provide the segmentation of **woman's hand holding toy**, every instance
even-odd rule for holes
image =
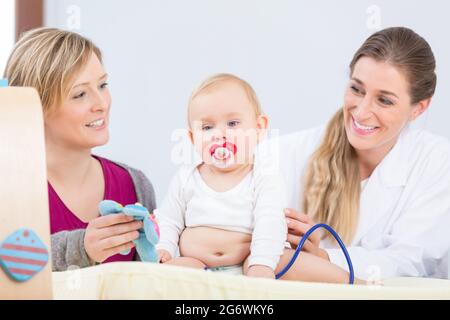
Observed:
[[[134,218],[123,214],[115,214],[113,215],[101,216],[89,222],[85,234],[84,243],[86,251],[91,260],[100,263],[104,261],[110,257],[123,251],[131,249],[135,246],[133,240],[136,240],[139,236],[138,230],[143,227],[142,221],[134,221]]]

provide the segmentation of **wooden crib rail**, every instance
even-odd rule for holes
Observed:
[[[0,243],[11,234],[20,228],[28,228],[34,231],[48,249],[49,260],[44,269],[26,282],[18,282],[11,280],[2,268],[0,268],[0,299],[52,299],[51,257],[48,199],[45,153],[44,130],[42,108],[38,93],[32,88],[5,87],[0,89],[0,227]]]

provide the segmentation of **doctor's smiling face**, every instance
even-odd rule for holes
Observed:
[[[109,91],[107,87],[107,76],[99,59],[95,53],[92,53],[86,63],[74,77],[68,91],[67,95],[63,97],[61,103],[57,106],[45,116],[45,129],[47,142],[52,142],[64,147],[84,149],[88,149],[106,144],[109,138],[108,123],[109,125],[109,112],[111,103],[111,99]]]
[[[349,142],[359,154],[363,152],[374,152],[384,157],[395,144],[402,130],[409,121],[413,121],[429,107],[430,98],[415,103],[411,102],[410,85],[406,73],[401,69],[387,62],[376,60],[372,58],[363,56],[355,64],[344,96],[344,124]]]

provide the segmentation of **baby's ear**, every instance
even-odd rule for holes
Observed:
[[[191,129],[189,129],[188,132],[188,136],[192,144],[194,144],[193,135],[193,133]]]
[[[257,124],[258,134],[258,138],[261,139],[265,136],[266,131],[268,127],[269,121],[268,117],[265,115],[259,115],[257,118]]]
[[[260,129],[267,129],[269,120],[268,121],[268,117],[265,115],[262,114],[257,117],[257,128]]]

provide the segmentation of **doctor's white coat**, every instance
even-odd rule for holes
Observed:
[[[370,176],[361,194],[359,223],[356,234],[348,249],[355,271],[355,276],[361,279],[372,280],[403,276],[449,278],[450,230],[450,142],[444,138],[422,130],[404,128],[395,145]],[[310,156],[317,148],[324,132],[324,126],[274,138],[264,142],[260,147],[261,151],[270,153],[272,159],[276,159],[286,180],[290,207],[301,210],[303,188],[302,181]],[[331,262],[347,270],[347,263],[341,249],[328,240],[323,240],[320,245],[328,252]]]

